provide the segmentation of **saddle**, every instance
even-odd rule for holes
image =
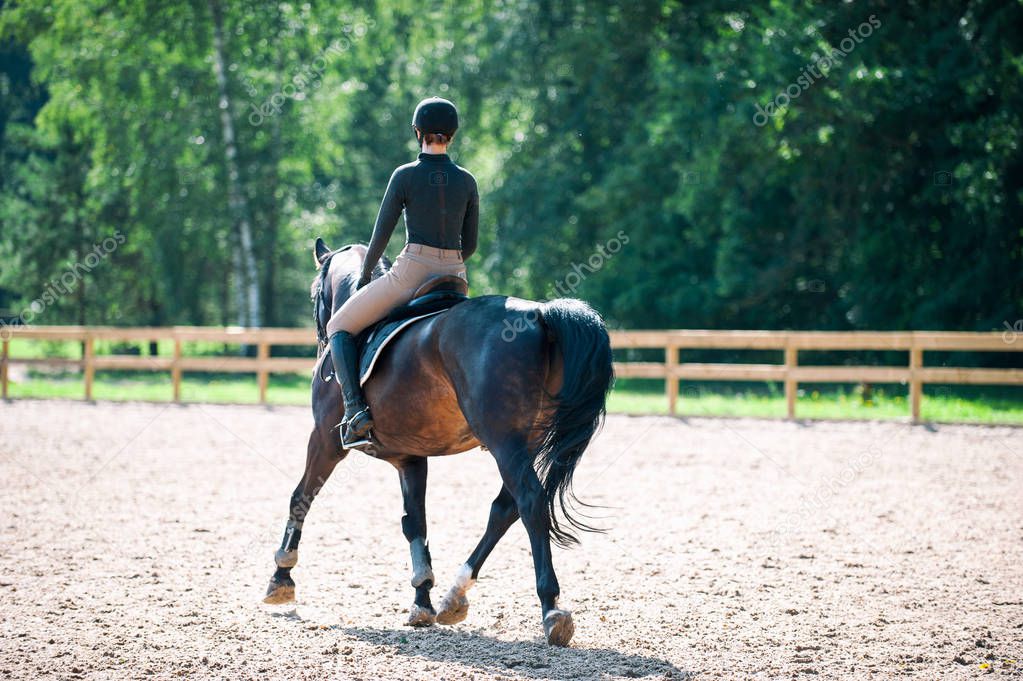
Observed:
[[[409,303],[395,308],[382,320],[361,333],[356,339],[360,357],[360,385],[365,385],[387,346],[407,328],[425,319],[439,314],[468,299],[468,283],[463,279],[453,275],[439,275],[430,278],[417,289]]]

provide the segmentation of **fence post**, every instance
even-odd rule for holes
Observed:
[[[182,344],[180,339],[175,336],[174,340],[172,364],[171,374],[172,380],[173,400],[175,403],[180,402],[181,394],[181,389],[182,373],[180,365],[182,350]]]
[[[6,339],[2,341],[2,350],[0,350],[0,395],[4,399],[8,399],[8,376],[9,340]]]
[[[910,350],[910,393],[911,413],[912,423],[920,423],[922,396],[922,383],[920,379],[920,371],[923,366],[923,350],[917,344],[914,336]]]
[[[93,386],[95,369],[94,364],[94,338],[87,332],[84,349],[83,364],[85,395],[85,400],[93,400]]]
[[[257,371],[259,390],[259,402],[265,405],[267,398],[268,376],[268,371],[266,368],[266,362],[269,358],[270,345],[264,341],[260,341],[258,345],[258,367]]]
[[[798,364],[798,352],[797,348],[793,347],[790,340],[787,340],[784,351],[785,379],[784,384],[784,388],[786,403],[786,414],[789,419],[795,418],[795,410],[798,385],[794,377],[794,371]]]
[[[679,380],[675,374],[675,370],[678,364],[679,347],[674,345],[669,344],[665,349],[665,354],[666,392],[668,403],[669,414],[673,416],[677,413],[677,402],[679,391]]]

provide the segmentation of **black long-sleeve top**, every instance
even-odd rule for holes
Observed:
[[[473,254],[477,246],[479,206],[478,190],[476,180],[470,172],[453,163],[447,154],[434,154],[420,153],[417,161],[398,167],[392,174],[379,209],[367,255],[363,267],[363,276],[367,279],[383,253],[400,215],[404,210],[407,242],[445,249],[462,250],[463,261]]]

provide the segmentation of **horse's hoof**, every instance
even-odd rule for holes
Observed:
[[[267,590],[266,596],[265,596],[262,603],[273,605],[279,605],[291,603],[295,601],[295,587],[294,583],[289,585],[271,581]]]
[[[466,619],[469,607],[469,602],[464,592],[450,592],[441,600],[440,609],[436,618],[437,622],[444,625],[452,625],[460,622]]]
[[[555,609],[551,609],[544,618],[543,623],[548,644],[552,646],[567,646],[571,640],[574,633],[574,625],[570,611]]]
[[[435,622],[437,618],[435,611],[431,608],[426,608],[413,604],[410,610],[409,618],[406,623],[407,626],[420,627],[425,627],[432,626]]]

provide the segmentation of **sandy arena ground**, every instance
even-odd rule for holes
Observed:
[[[971,678],[986,674],[1021,676],[1023,667],[1023,430],[999,427],[611,417],[580,466],[576,489],[584,499],[609,506],[609,534],[585,536],[582,547],[554,553],[565,605],[574,610],[577,631],[571,649],[550,649],[543,641],[528,542],[519,523],[496,549],[472,592],[469,619],[457,626],[415,630],[402,626],[412,597],[408,548],[400,530],[401,505],[397,477],[389,465],[355,454],[339,467],[312,508],[299,553],[297,607],[272,609],[260,604],[285,521],[288,498],[302,471],[309,418],[306,409],[19,401],[0,404],[0,678],[450,679],[785,678]],[[430,515],[437,602],[482,532],[499,479],[489,454],[478,451],[431,462]]]

